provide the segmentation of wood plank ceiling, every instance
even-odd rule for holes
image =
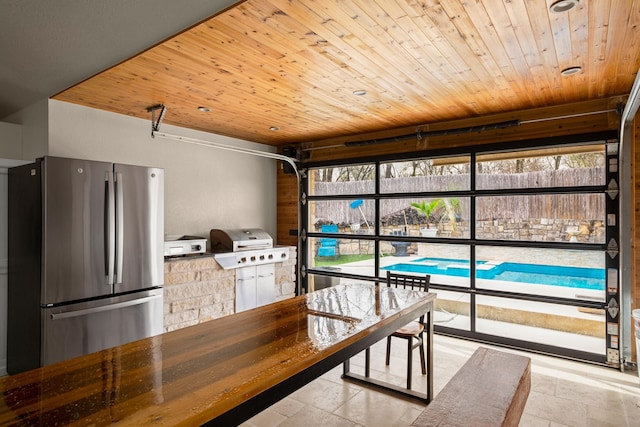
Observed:
[[[60,100],[151,120],[147,107],[161,103],[167,107],[165,123],[277,146],[505,112],[591,100],[629,93],[640,64],[640,0],[581,0],[574,9],[560,14],[548,11],[552,0],[300,0],[296,1],[248,0],[53,97]],[[570,76],[561,76],[562,69],[579,66],[582,71]],[[211,112],[200,112],[197,107],[208,107]],[[357,90],[367,91],[365,95],[354,95]]]

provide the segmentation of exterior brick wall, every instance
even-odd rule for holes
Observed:
[[[166,332],[193,325],[235,313],[235,269],[225,270],[217,263],[212,255],[166,259],[164,266],[164,331]],[[275,295],[277,301],[295,296],[295,285],[296,247],[290,247],[289,260],[275,264]]]

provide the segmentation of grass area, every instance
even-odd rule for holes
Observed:
[[[351,255],[341,255],[336,258],[326,257],[315,257],[315,267],[334,266],[352,262],[368,260],[373,259],[374,256],[371,254],[355,254]]]

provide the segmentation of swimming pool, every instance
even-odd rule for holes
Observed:
[[[476,277],[480,279],[495,280],[587,289],[596,290],[605,290],[605,269],[597,268],[557,266],[548,265],[505,262],[498,262],[476,261]],[[468,260],[464,260],[441,258],[421,258],[413,261],[394,264],[380,268],[384,270],[429,274],[434,274],[458,277],[469,277],[469,269],[470,265]]]

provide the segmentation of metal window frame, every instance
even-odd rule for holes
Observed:
[[[607,311],[605,323],[617,321],[619,330],[619,316],[611,316],[609,310],[610,294],[605,303],[545,296],[492,291],[476,288],[475,273],[476,247],[488,246],[521,247],[564,249],[576,249],[588,251],[605,251],[611,238],[619,240],[619,199],[607,200],[606,215],[614,214],[616,218],[615,225],[606,227],[606,240],[605,244],[585,243],[515,241],[476,239],[475,223],[476,198],[500,194],[517,195],[596,193],[605,193],[610,179],[618,179],[618,171],[610,172],[610,159],[619,156],[606,153],[607,163],[605,185],[574,187],[528,188],[491,190],[476,190],[476,155],[492,152],[541,149],[556,146],[603,144],[617,142],[617,131],[516,141],[496,144],[461,147],[444,150],[432,150],[381,156],[353,158],[341,161],[308,162],[304,164],[306,170],[327,167],[337,167],[362,164],[371,164],[375,165],[374,193],[339,195],[309,195],[309,172],[303,180],[305,199],[301,211],[303,228],[302,287],[305,292],[308,288],[308,274],[326,275],[341,278],[347,278],[373,282],[384,281],[380,275],[379,246],[381,241],[425,241],[421,238],[405,236],[380,236],[380,200],[423,197],[469,197],[471,201],[469,214],[470,238],[430,238],[428,242],[469,246],[470,266],[469,287],[457,287],[432,283],[430,288],[470,294],[470,331],[462,330],[436,325],[436,332],[510,347],[616,367],[620,366],[620,354],[610,351],[621,344],[607,327],[605,354],[600,355],[567,348],[479,333],[476,327],[476,295],[496,296],[528,301],[601,309]],[[470,156],[470,190],[458,191],[394,193],[380,193],[380,165],[392,161],[407,161],[418,158]],[[309,223],[308,201],[364,199],[375,202],[375,235],[340,234],[336,235],[306,230]],[[348,240],[373,240],[375,248],[374,259],[374,269],[376,276],[362,276],[309,268],[309,254],[307,238],[331,237]],[[606,268],[620,268],[618,256],[607,259]],[[619,305],[619,293],[616,288],[615,303]]]

